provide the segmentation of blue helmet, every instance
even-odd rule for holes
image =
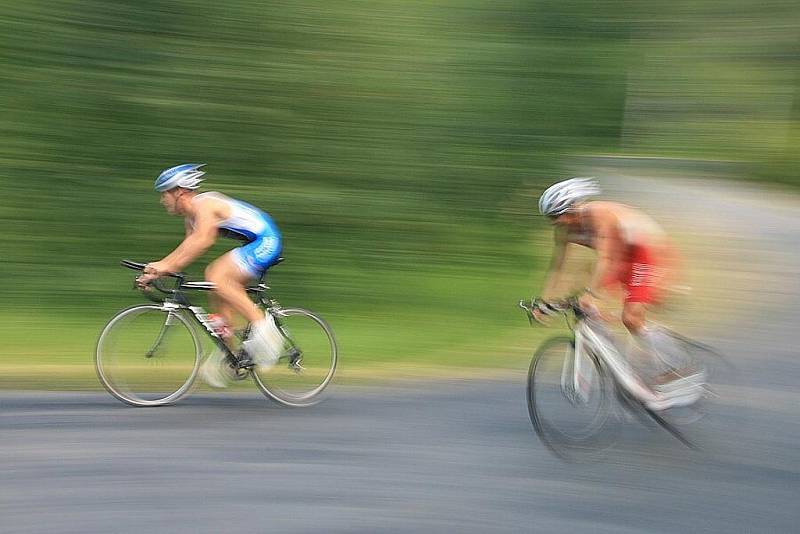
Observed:
[[[198,170],[206,164],[183,164],[164,170],[155,181],[154,187],[157,192],[164,192],[179,187],[193,190],[199,187],[205,171]]]

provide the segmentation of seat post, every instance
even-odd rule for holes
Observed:
[[[285,258],[281,256],[280,255],[277,259],[264,270],[259,280],[259,283],[265,283],[267,272],[273,267],[286,260],[285,259]]]
[[[257,288],[262,285],[266,285],[266,280],[269,269],[280,263],[286,259],[283,257],[278,257],[275,262],[274,262],[268,267],[264,270],[257,283],[256,288],[248,288],[252,290]]]

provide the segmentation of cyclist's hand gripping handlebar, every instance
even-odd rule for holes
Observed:
[[[520,300],[518,305],[525,311],[531,326],[535,321],[541,324],[548,324],[543,318],[564,313],[565,307],[562,303],[556,302],[546,302],[539,298],[532,298],[530,301]]]
[[[158,278],[153,279],[144,284],[139,284],[139,278],[137,277],[134,287],[147,292],[147,286],[151,286],[155,289],[166,294],[171,294],[175,293],[175,289],[168,288],[161,283]],[[123,260],[119,263],[125,267],[134,270],[143,271],[148,264],[136,262],[129,260]],[[160,276],[175,277],[178,281],[178,288],[182,284],[185,279],[185,273],[179,272],[172,272],[168,273],[161,273]]]

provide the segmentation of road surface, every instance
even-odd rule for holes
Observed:
[[[661,207],[680,204],[684,215],[706,213],[702,220],[728,232],[727,254],[771,258],[769,265],[752,265],[764,287],[736,290],[734,301],[753,310],[746,318],[714,333],[714,342],[736,362],[744,379],[742,394],[723,416],[724,424],[713,429],[714,447],[704,453],[691,452],[661,430],[631,422],[613,449],[578,463],[564,463],[550,454],[533,434],[524,403],[524,375],[501,380],[457,380],[378,387],[335,387],[328,401],[310,410],[288,410],[271,405],[257,393],[196,394],[169,408],[131,409],[103,393],[0,392],[0,532],[176,532],[355,532],[374,533],[389,532],[595,532],[797,532],[800,527],[800,437],[797,348],[793,336],[800,322],[796,279],[800,269],[800,211],[791,205],[774,205],[757,192],[729,191],[716,185],[653,182],[630,177],[615,185],[640,188],[646,200]]]

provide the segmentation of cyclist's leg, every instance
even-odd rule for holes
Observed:
[[[206,270],[206,278],[215,284],[216,301],[221,305],[218,309],[228,322],[234,320],[236,314],[243,316],[251,325],[251,332],[247,340],[243,341],[243,347],[260,366],[267,367],[273,364],[278,358],[282,339],[271,317],[267,316],[248,296],[246,290],[246,285],[253,277],[246,269],[242,269],[235,252],[231,251],[213,262]]]
[[[620,280],[625,288],[625,297],[622,314],[622,321],[642,350],[644,361],[638,363],[641,370],[655,378],[665,372],[669,365],[671,339],[657,328],[647,324],[647,307],[659,299],[659,282],[663,271],[658,267],[653,250],[642,246],[634,246],[630,251],[630,263]]]
[[[248,296],[245,288],[247,283],[252,279],[253,275],[242,269],[235,255],[235,251],[231,251],[214,261],[206,268],[205,278],[215,284],[215,290],[212,297],[218,313],[229,323],[233,322],[236,313],[242,316],[249,322],[254,322],[264,318],[264,314]]]
[[[230,257],[229,253],[210,263],[205,272],[205,278],[215,284],[215,291],[210,294],[209,298],[212,309],[221,316],[227,325],[233,325],[238,311],[239,314],[245,317],[252,316],[250,306],[256,307],[249,299],[244,288],[248,280]],[[209,385],[219,388],[226,387],[228,382],[233,378],[232,371],[221,348],[216,348],[206,361],[201,369],[201,376]],[[239,311],[234,303],[240,302],[243,294],[249,306]],[[230,337],[222,340],[232,349],[231,342],[234,340]]]
[[[649,293],[629,291],[623,310],[623,321],[640,346],[645,360],[638,365],[640,373],[656,392],[664,396],[658,409],[668,408],[674,404],[689,404],[695,401],[703,391],[696,386],[704,380],[702,372],[688,359],[685,352],[672,336],[656,325],[647,323],[646,316],[648,303],[639,301],[637,297],[642,295],[649,296]]]
[[[661,328],[647,323],[646,317],[648,305],[659,301],[661,284],[664,276],[664,271],[659,262],[660,256],[645,246],[631,251],[631,267],[629,277],[624,282],[626,289],[626,297],[623,309],[623,322],[639,344],[646,359],[645,365],[642,369],[644,377],[659,396],[658,400],[649,406],[654,409],[661,410],[676,406],[688,405],[700,398],[703,389],[697,385],[702,384],[704,377],[702,370],[696,369],[691,361],[687,361],[686,354],[671,336]]]
[[[246,293],[246,284],[252,279],[257,279],[278,259],[281,249],[281,243],[279,238],[268,236],[257,239],[248,244],[230,251],[210,265],[206,275],[213,277],[217,290],[217,296],[235,311],[240,314],[250,323],[256,323],[264,319],[265,315]]]
[[[623,306],[622,315],[622,321],[625,326],[632,335],[637,336],[641,335],[646,323],[646,304],[642,302],[632,302],[626,300]]]
[[[279,256],[281,247],[280,238],[266,236],[234,250],[217,260],[214,271],[210,274],[214,279],[218,297],[248,321],[251,325],[251,332],[243,346],[259,365],[265,367],[274,364],[282,352],[284,345],[284,340],[271,315],[265,313],[248,297],[245,286],[250,279],[260,277],[266,269],[276,261]]]
[[[621,320],[631,336],[634,343],[626,353],[631,364],[643,378],[654,376],[661,372],[660,365],[656,365],[657,359],[654,347],[658,345],[657,335],[646,326],[646,304],[639,302],[632,302],[626,300],[623,305]]]

